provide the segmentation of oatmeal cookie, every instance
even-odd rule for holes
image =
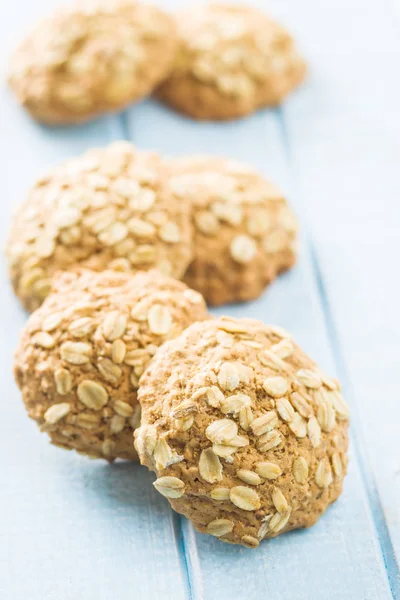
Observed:
[[[254,548],[265,538],[274,537],[289,530],[311,526],[340,495],[347,464],[348,428],[349,411],[341,395],[339,382],[327,377],[281,328],[265,325],[255,320],[222,318],[192,325],[180,336],[162,347],[143,375],[139,395],[142,411],[141,427],[136,430],[135,443],[141,462],[156,473],[155,488],[168,499],[172,507],[189,518],[200,532],[213,535],[224,541]]]
[[[9,74],[9,82],[18,100],[36,120],[50,124],[68,124],[86,121],[106,112],[118,110],[150,93],[153,89],[168,73],[177,49],[177,34],[173,19],[156,7],[131,0],[80,0],[41,21],[25,39],[12,57]]]
[[[132,275],[107,271],[100,273],[80,269],[75,272],[65,272],[54,278],[54,288],[40,308],[31,315],[23,332],[15,357],[15,377],[29,415],[50,437],[53,444],[94,457],[137,459],[133,444],[133,430],[140,424],[140,406],[137,401],[139,379],[146,365],[162,343],[175,337],[194,321],[207,318],[205,303],[200,295],[183,284],[154,271]]]
[[[285,29],[257,9],[248,6],[212,4],[187,10],[177,17],[180,46],[174,66],[168,78],[162,83],[157,92],[159,97],[177,110],[199,119],[231,119],[249,114],[261,107],[278,105],[304,79],[306,68],[305,63],[296,50],[292,37]]]
[[[172,159],[168,163],[172,173],[169,183],[172,194],[191,204],[194,230],[194,258],[183,279],[191,287],[201,292],[210,304],[217,305],[235,301],[251,300],[259,296],[267,285],[280,273],[293,266],[296,256],[296,239],[297,223],[282,194],[274,185],[244,164],[209,156]]]
[[[40,179],[29,193],[28,198],[16,214],[7,247],[11,279],[15,292],[29,312],[38,307],[49,291],[53,274],[58,270],[67,270],[76,265],[97,271],[109,268],[125,271],[146,270],[153,267],[178,279],[183,275],[192,257],[192,238],[189,204],[171,195],[167,188],[167,176],[157,155],[150,152],[140,152],[127,142],[116,142],[103,149],[94,149],[79,157],[65,162]]]

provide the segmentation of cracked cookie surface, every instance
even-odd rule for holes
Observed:
[[[223,318],[192,325],[179,337],[163,346],[142,376],[139,397],[142,409],[141,427],[135,431],[135,443],[141,462],[156,473],[155,488],[168,499],[174,509],[188,517],[199,531],[213,535],[224,541],[254,548],[265,538],[269,538],[293,529],[311,526],[340,494],[347,464],[348,426],[349,410],[341,395],[339,382],[325,375],[283,329],[253,320]]]
[[[109,271],[98,273],[85,270],[60,274],[55,278],[53,290],[41,307],[31,315],[25,327],[15,356],[14,373],[29,415],[50,437],[53,444],[94,457],[137,459],[133,443],[133,431],[140,423],[140,407],[137,401],[137,392],[140,376],[160,345],[178,335],[194,321],[208,318],[203,298],[184,284],[152,271],[131,275]]]

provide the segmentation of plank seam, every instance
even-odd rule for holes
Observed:
[[[182,539],[182,546],[186,569],[190,596],[190,600],[203,600],[204,597],[202,575],[198,554],[194,528],[190,521],[181,515],[179,517]]]
[[[133,142],[133,133],[131,125],[131,122],[128,116],[128,110],[127,110],[120,113],[119,116],[121,130],[124,138],[125,139],[129,141]]]
[[[177,551],[180,565],[183,578],[186,584],[186,593],[188,600],[197,600],[193,593],[193,587],[191,579],[190,567],[186,550],[186,544],[183,531],[182,518],[178,513],[175,513],[170,507],[171,515],[172,528],[175,544]]]
[[[329,300],[328,294],[315,245],[310,234],[306,231],[304,236],[312,267],[313,273],[327,331],[331,345],[336,370],[348,397],[352,399],[352,421],[356,426],[352,428],[351,437],[363,485],[367,498],[368,506],[376,534],[386,572],[391,593],[394,600],[400,600],[400,571],[378,490],[372,468],[365,458],[368,454],[363,449],[366,445],[362,437],[362,426],[350,376],[347,368]],[[283,108],[277,108],[276,112],[288,165],[293,179],[293,161]]]

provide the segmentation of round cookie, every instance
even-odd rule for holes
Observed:
[[[209,156],[199,156],[190,158],[172,159],[168,162],[172,173],[169,183],[171,193],[191,203],[194,232],[194,258],[184,277],[185,282],[191,287],[201,292],[210,304],[218,305],[230,302],[251,300],[259,296],[267,285],[280,273],[293,265],[296,258],[296,220],[281,193],[275,186],[247,166],[237,162]]]
[[[192,257],[192,236],[190,220],[190,206],[172,195],[167,188],[167,175],[158,156],[150,152],[139,152],[128,142],[116,142],[103,149],[94,149],[79,157],[65,162],[40,179],[31,190],[26,201],[16,214],[7,246],[11,280],[16,294],[30,312],[39,306],[49,291],[53,274],[58,270],[67,270],[76,265],[98,271],[108,268],[126,271],[145,270],[154,267],[166,274],[178,278],[183,275]]]
[[[312,361],[281,328],[265,325],[256,320],[223,318],[192,325],[179,337],[163,346],[142,376],[139,395],[142,411],[141,427],[135,433],[135,443],[141,462],[156,473],[155,488],[168,499],[174,509],[188,517],[200,532],[209,533],[227,542],[257,547],[262,539],[269,538],[293,529],[311,526],[340,494],[347,464],[348,426],[348,409],[341,395],[338,382],[325,376]]]
[[[157,90],[158,96],[175,109],[197,119],[231,119],[249,114],[261,107],[278,105],[305,78],[306,64],[296,50],[293,40],[286,30],[257,9],[248,6],[213,4],[192,8],[179,15],[177,21],[180,46],[173,68],[168,77]]]
[[[131,0],[80,0],[41,21],[25,39],[12,57],[9,74],[9,83],[20,103],[39,121],[50,124],[66,124],[86,121],[106,112],[119,110],[128,104],[145,96],[168,74],[177,49],[177,37],[175,24],[172,18],[156,7]]]
[[[140,422],[140,406],[136,400],[139,379],[146,365],[162,343],[177,336],[194,321],[208,318],[204,301],[201,296],[181,282],[166,277],[155,271],[143,272],[132,275],[107,271],[100,273],[84,270],[59,274],[55,279],[52,292],[39,309],[31,315],[23,332],[15,357],[14,373],[28,413],[50,437],[53,444],[95,457],[103,457],[110,461],[117,457],[131,459],[137,458],[133,443],[133,430]]]

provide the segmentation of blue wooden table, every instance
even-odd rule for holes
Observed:
[[[10,291],[4,263],[2,267],[0,357],[2,397],[0,419],[0,598],[6,600],[164,600],[308,599],[373,600],[400,599],[400,426],[400,293],[399,276],[400,238],[400,12],[395,0],[261,0],[257,2],[286,24],[295,34],[312,67],[307,84],[280,109],[262,112],[234,123],[206,124],[188,120],[149,100],[119,115],[107,117],[80,128],[47,129],[34,124],[18,107],[3,85],[0,100],[1,204],[0,234],[5,239],[12,211],[22,201],[31,183],[51,164],[117,138],[128,138],[139,146],[175,155],[196,152],[218,152],[252,164],[283,187],[300,219],[302,234],[300,259],[296,268],[281,278],[257,302],[219,309],[218,313],[255,317],[287,327],[299,342],[326,370],[339,376],[352,411],[350,466],[342,497],[312,529],[282,536],[254,550],[225,545],[210,537],[198,535],[184,518],[172,513],[167,502],[152,487],[153,476],[136,464],[119,463],[111,466],[51,447],[26,416],[12,376],[12,352],[26,318]],[[56,0],[2,0],[0,8],[0,46],[3,62],[28,24],[60,2]]]

